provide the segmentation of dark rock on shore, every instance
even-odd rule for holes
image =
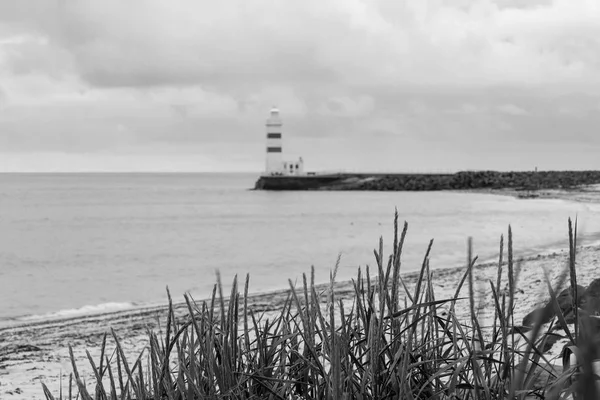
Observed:
[[[579,329],[578,342],[583,339],[583,343],[593,343],[600,345],[600,301],[600,278],[594,280],[586,287],[577,284],[577,293],[576,310],[573,309],[571,291],[570,287],[563,290],[557,297],[558,308],[552,304],[550,300],[542,307],[538,307],[525,316],[520,327],[515,327],[512,331],[523,333],[529,331],[539,321],[545,324],[550,322],[553,318],[557,316],[558,309],[563,316],[566,323],[571,324],[575,322],[576,311],[579,318]],[[559,319],[550,331],[543,333],[537,348],[543,353],[550,351],[553,346],[561,339],[565,337],[566,326],[563,325]],[[599,358],[600,354],[594,354],[592,358]],[[595,352],[598,346],[594,346]]]
[[[587,288],[577,284],[577,300],[576,304],[579,310],[591,315],[600,314],[600,279],[596,279],[589,284]],[[551,319],[557,315],[555,308],[550,300],[542,307],[536,308],[524,317],[522,323],[526,327],[532,327],[535,323],[537,318],[541,318],[541,323],[548,323]],[[571,288],[566,288],[557,295],[557,302],[561,312],[567,323],[574,323],[574,312],[572,306]]]
[[[585,292],[585,297],[581,307],[587,311],[590,315],[600,314],[600,279],[594,279],[588,286]]]
[[[537,308],[525,316],[522,322],[523,326],[532,327],[539,318],[542,323],[548,323],[551,319],[557,315],[554,307],[551,301],[548,301],[545,306]],[[561,312],[567,323],[573,322],[574,318],[573,319],[572,298],[570,288],[567,288],[561,291],[557,297],[557,302]],[[577,285],[577,306],[581,308],[582,300],[585,296],[585,294],[587,289],[581,285]]]

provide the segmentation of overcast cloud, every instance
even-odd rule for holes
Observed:
[[[285,124],[285,152],[303,155],[309,169],[385,170],[530,169],[600,169],[600,3],[596,0],[314,0],[293,1],[254,0],[98,1],[59,0],[0,1],[0,171],[71,170],[259,171],[263,167],[264,121],[271,104],[280,106]]]

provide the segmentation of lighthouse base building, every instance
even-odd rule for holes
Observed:
[[[267,139],[266,152],[266,167],[265,176],[296,176],[305,175],[302,156],[295,160],[283,160],[282,132],[282,121],[278,109],[274,106],[270,111],[270,115],[266,123],[266,135]]]

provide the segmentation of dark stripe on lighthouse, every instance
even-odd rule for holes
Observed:
[[[280,147],[267,147],[267,152],[270,153],[280,153],[282,152],[282,148]]]
[[[281,133],[267,133],[267,138],[270,139],[281,139],[282,135]]]

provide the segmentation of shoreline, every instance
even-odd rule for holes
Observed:
[[[67,346],[72,346],[80,373],[85,377],[91,378],[86,352],[87,349],[96,360],[104,334],[108,333],[108,353],[114,349],[110,331],[114,330],[129,358],[134,359],[147,346],[147,330],[160,331],[165,326],[168,309],[166,298],[164,305],[105,313],[100,315],[80,316],[49,321],[38,321],[10,327],[0,328],[0,343],[8,343],[0,348],[0,397],[14,399],[44,399],[41,382],[45,383],[53,392],[58,391],[62,376],[63,387],[68,381],[68,373],[71,369]],[[522,265],[517,282],[518,289],[515,316],[519,323],[525,315],[546,300],[545,291],[540,292],[542,272],[546,267],[553,281],[564,269],[568,255],[568,249],[539,254],[523,258],[515,258],[515,265]],[[481,319],[485,320],[490,317],[489,312],[494,309],[488,282],[496,280],[498,262],[477,263],[473,271]],[[456,290],[456,285],[464,273],[466,266],[432,269],[435,292],[438,299],[451,298]],[[248,306],[257,314],[280,311],[290,289],[282,289],[275,291],[248,294]],[[587,284],[595,278],[596,266],[600,256],[600,244],[578,247],[578,283]],[[336,282],[335,291],[337,299],[347,301],[353,299],[354,291],[352,281]],[[408,271],[400,274],[403,281],[412,290],[421,271]],[[175,315],[180,318],[188,314],[185,301],[173,301]],[[458,307],[457,311],[459,318],[468,318],[467,314],[460,314],[468,311],[468,307]],[[328,284],[321,284],[316,286],[321,291],[327,290]],[[176,295],[173,299],[181,299],[184,294]],[[195,301],[200,305],[205,299]]]
[[[168,301],[165,293],[165,301],[136,305],[130,307],[116,310],[78,314],[70,316],[64,316],[43,318],[43,317],[27,320],[18,320],[27,316],[10,318],[3,320],[9,324],[0,325],[0,339],[5,332],[13,330],[22,330],[42,328],[71,323],[91,323],[106,319],[113,319],[117,320],[123,318],[152,316],[158,314],[166,314],[168,310]],[[263,291],[249,292],[248,299],[255,305],[260,305],[262,300],[275,299],[284,299],[290,291],[289,287]],[[526,262],[558,256],[568,249],[553,247],[545,251],[529,253],[514,260],[515,263]],[[440,274],[444,276],[465,268],[465,264],[460,266],[431,267],[431,272],[435,275]],[[335,281],[336,295],[339,291],[343,295],[346,291],[353,292],[352,279]],[[498,262],[491,259],[478,259],[475,269],[497,267]],[[402,280],[413,280],[418,278],[421,270],[413,270],[400,273]],[[172,302],[175,310],[187,312],[187,304],[183,300]],[[600,250],[600,241],[593,242],[595,243],[578,246],[582,251],[592,248]],[[315,283],[316,288],[323,291],[329,288],[329,282]],[[194,299],[189,294],[185,293],[198,304],[205,302],[209,303],[211,299],[209,297]],[[228,303],[228,293],[224,293],[224,299],[226,306]],[[505,259],[502,264],[504,267],[507,263]],[[272,311],[268,308],[260,311]],[[378,275],[371,275],[373,280]],[[361,267],[364,275],[365,268]],[[177,297],[183,297],[183,293]],[[240,302],[244,297],[240,296]]]
[[[532,199],[549,199],[588,203],[600,203],[600,184],[594,185],[586,185],[569,189],[541,189],[526,191],[506,188],[502,189],[468,189],[452,190],[452,192],[461,193],[468,193],[487,194],[512,197],[527,200],[527,198],[520,197],[524,194],[528,196]]]

